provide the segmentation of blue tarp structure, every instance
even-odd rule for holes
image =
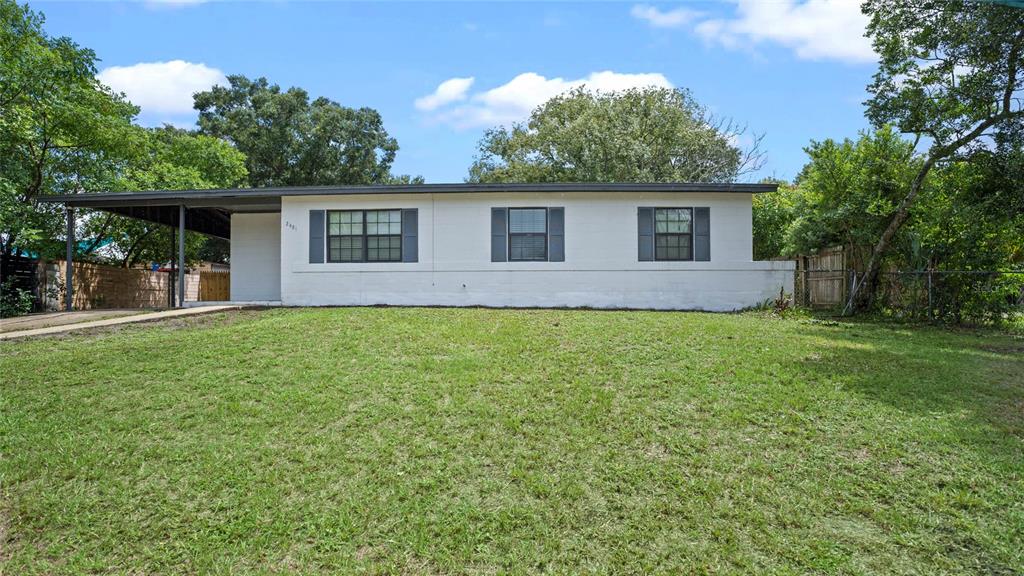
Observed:
[[[93,244],[94,240],[81,240],[76,243],[76,254],[81,254]],[[30,251],[19,250],[16,255],[20,257],[35,259],[39,257],[38,253]],[[113,243],[113,239],[107,238],[99,241],[96,245],[94,249],[102,248]]]

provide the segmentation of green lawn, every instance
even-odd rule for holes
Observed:
[[[312,573],[492,574],[505,573],[943,573],[1018,574],[1024,571],[1024,338],[1004,335],[861,323],[849,324],[745,314],[417,309],[281,309],[229,313],[82,335],[0,343],[0,570],[1,574]]]

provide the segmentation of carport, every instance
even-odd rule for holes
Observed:
[[[185,252],[185,232],[190,231],[226,240],[231,239],[231,215],[237,213],[275,213],[281,210],[280,190],[271,189],[220,189],[214,190],[159,191],[83,194],[43,196],[38,201],[64,204],[66,212],[66,234],[65,309],[71,312],[73,300],[73,263],[75,240],[76,208],[103,211],[167,226],[177,233],[171,236],[176,240],[169,248],[170,260],[176,264],[177,278],[176,305],[183,308],[185,297],[185,269],[183,265]]]

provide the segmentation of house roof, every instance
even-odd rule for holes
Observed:
[[[641,193],[757,193],[776,191],[776,184],[720,183],[453,183],[447,184],[373,185],[281,187],[197,190],[163,190],[40,196],[39,202],[62,203],[67,206],[96,209],[171,226],[178,226],[179,205],[187,208],[186,229],[221,238],[230,238],[230,213],[279,212],[282,196],[436,194],[479,193],[577,193],[590,192]]]

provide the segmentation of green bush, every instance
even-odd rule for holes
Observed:
[[[27,314],[32,311],[33,299],[31,292],[15,286],[15,278],[10,278],[0,285],[0,318],[8,318]]]
[[[1021,295],[1024,288],[1024,274],[958,274],[954,273],[946,276],[936,287],[934,298],[934,314],[938,320],[956,323],[999,324],[1021,310]]]

